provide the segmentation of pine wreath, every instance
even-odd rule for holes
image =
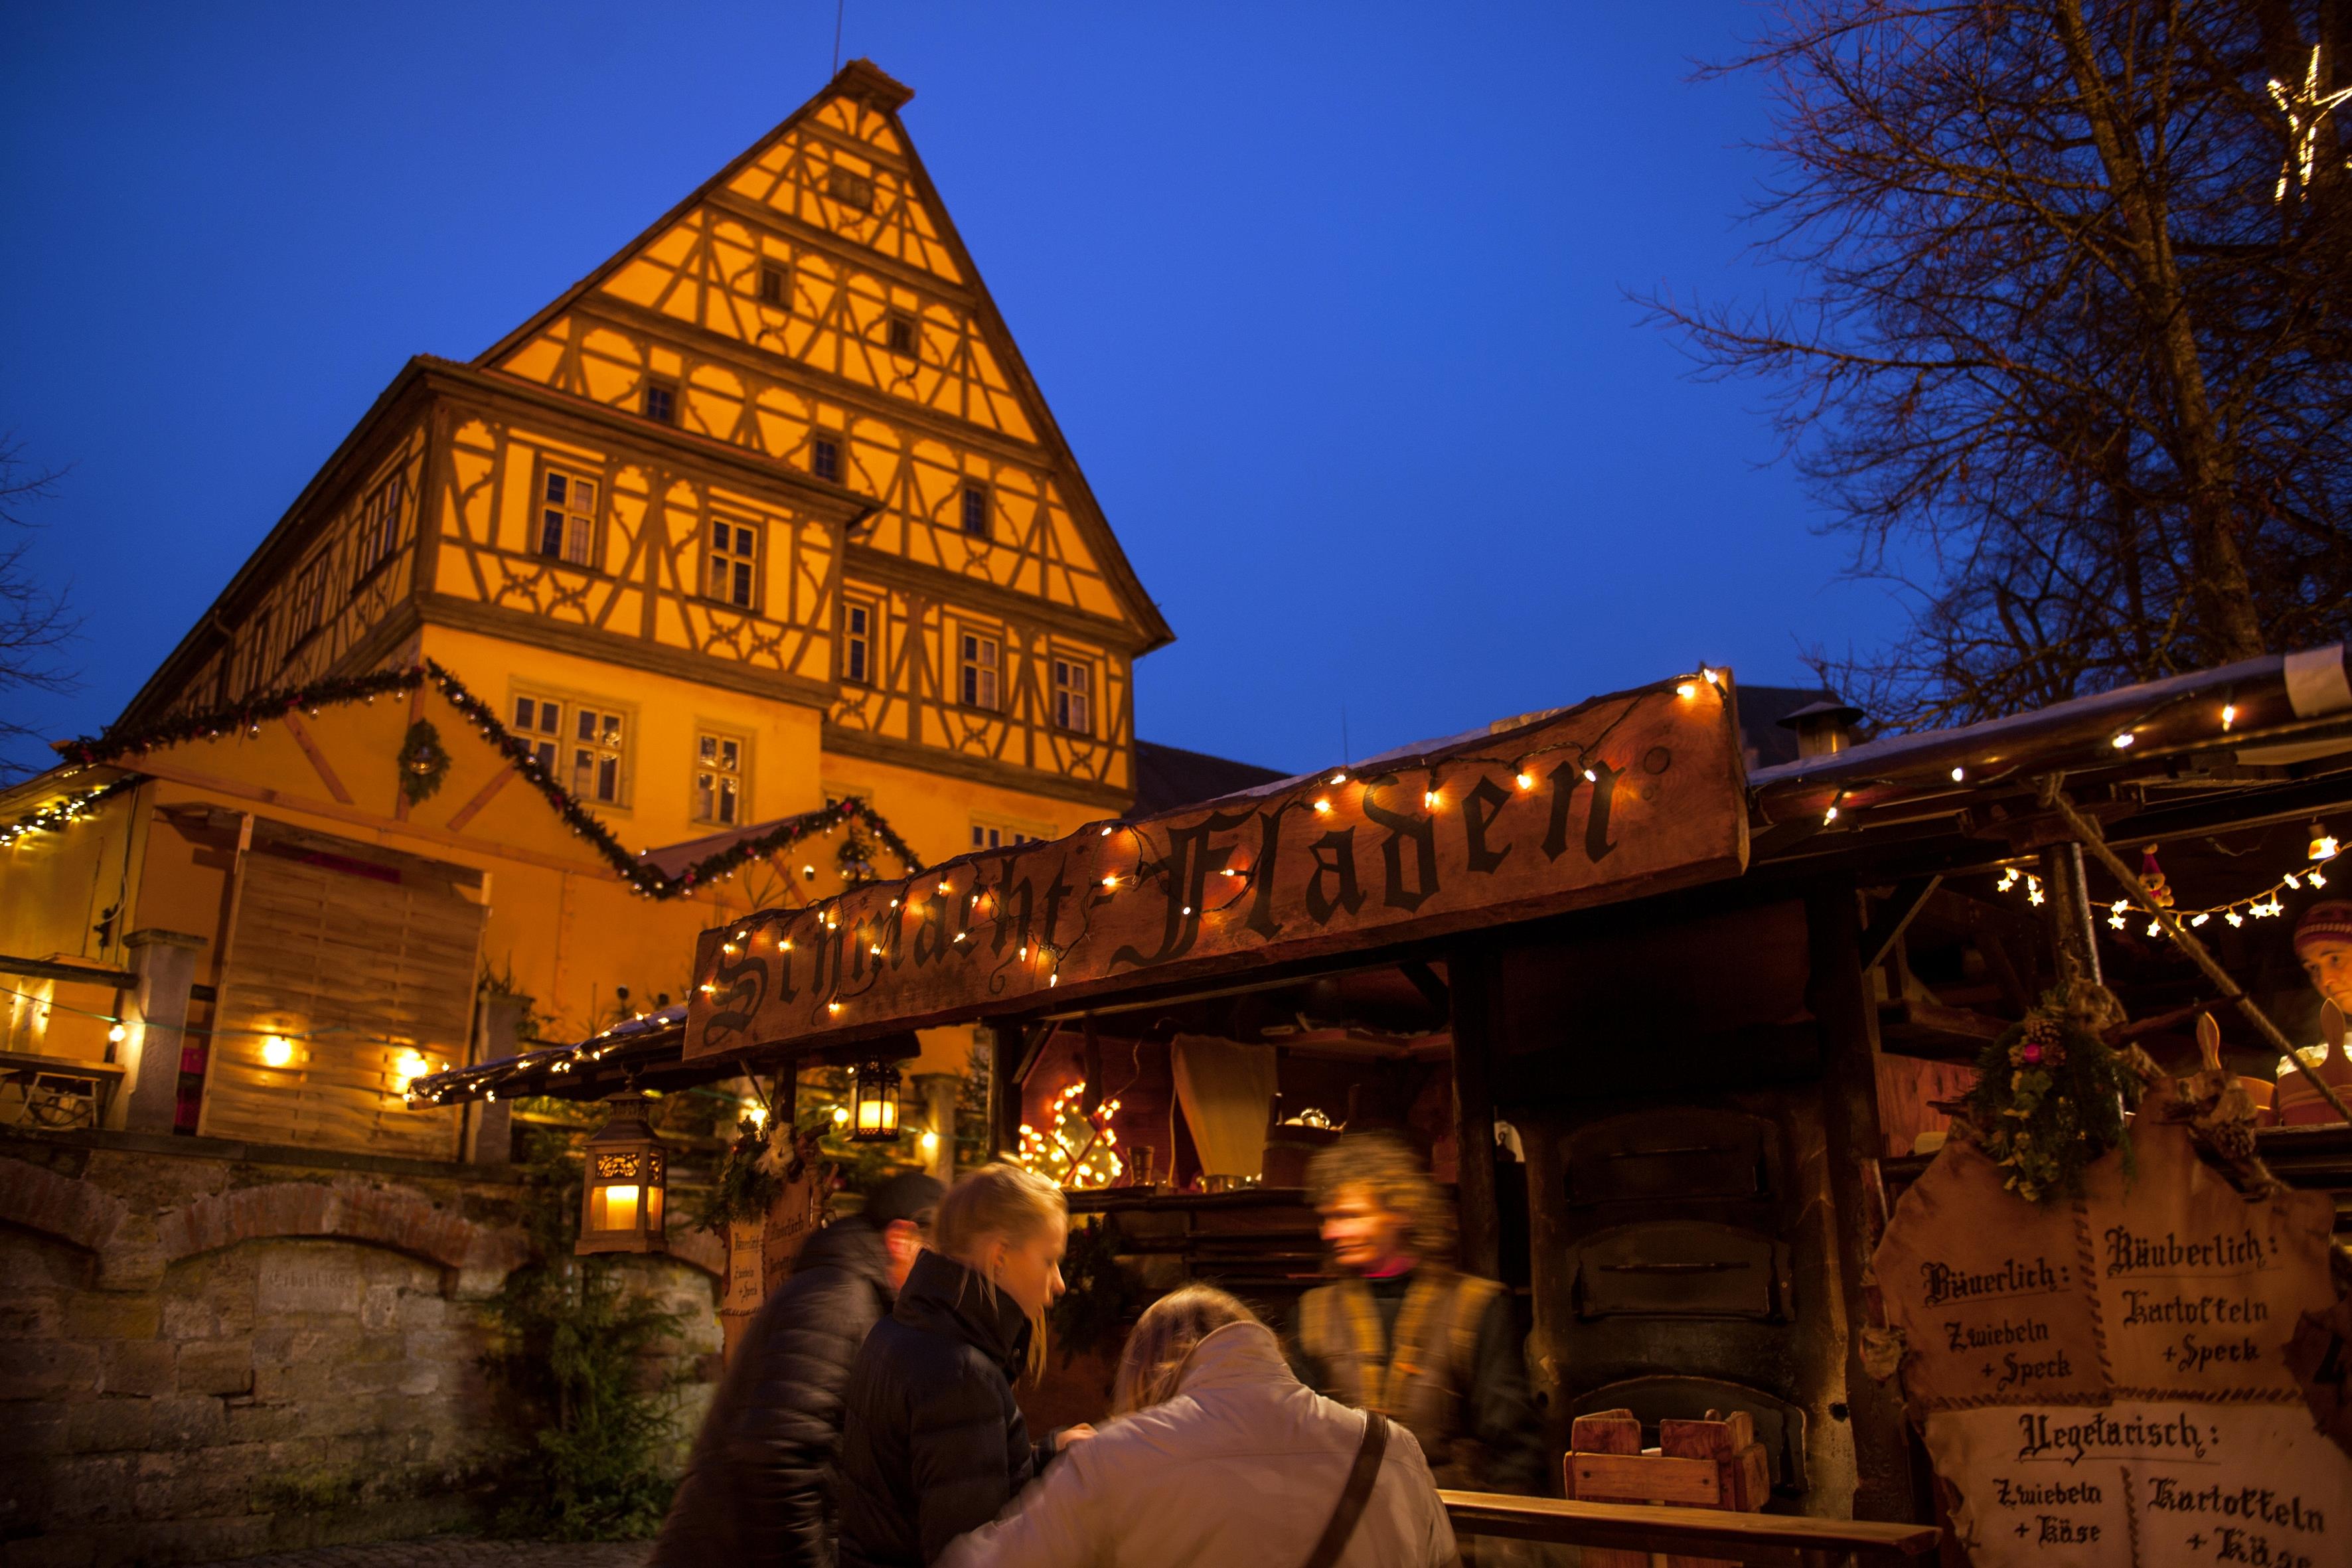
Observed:
[[[2032,1203],[2081,1193],[2083,1170],[2111,1149],[2121,1148],[2128,1173],[2133,1155],[2124,1110],[2138,1100],[2143,1082],[2129,1058],[2108,1047],[2085,1023],[2083,1005],[2064,993],[2054,993],[1984,1050],[1978,1059],[1979,1080],[1967,1100],[1969,1119],[1985,1152],[2009,1173],[2003,1185]]]
[[[418,719],[409,726],[398,759],[401,790],[412,805],[422,802],[437,792],[450,766],[450,756],[442,743],[436,728],[428,721]]]

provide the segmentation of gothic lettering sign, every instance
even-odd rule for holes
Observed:
[[[1960,1499],[1952,1519],[1977,1568],[2257,1563],[2309,1568],[2352,1560],[2352,1458],[2318,1430],[2287,1353],[2303,1315],[2335,1304],[2326,1256],[2334,1207],[2326,1193],[2291,1192],[2249,1200],[2198,1159],[2185,1127],[2164,1120],[2165,1100],[2152,1098],[2136,1119],[2137,1172],[2127,1178],[2116,1153],[2090,1167],[2084,1200],[2032,1205],[2002,1190],[2000,1171],[1976,1148],[1955,1140],[1900,1202],[1873,1262],[1890,1324],[1903,1338],[1903,1391],[1938,1473]]]
[[[810,908],[769,910],[702,935],[685,1049],[688,1058],[868,1037],[1084,998],[1105,991],[1378,945],[1552,912],[1738,874],[1747,856],[1744,777],[1729,689],[1697,678],[1619,694],[1485,734],[1156,817],[1094,824],[1064,839],[969,855],[911,879],[866,885]]]

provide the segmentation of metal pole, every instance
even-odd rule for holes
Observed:
[[[2046,921],[2054,951],[2072,959],[2075,972],[2095,984],[2104,984],[2084,873],[2082,845],[2071,841],[2045,846],[2041,856],[2042,879],[2047,889]]]
[[[2139,879],[2105,842],[2097,827],[2084,817],[2063,792],[2061,775],[2051,774],[2040,781],[2044,804],[2055,810],[2077,837],[2083,847],[2100,862],[2180,950],[2195,963],[2237,1008],[2306,1080],[2341,1120],[2352,1124],[2352,1112],[2331,1087],[2308,1067],[2277,1027],[2168,908],[2160,907]]]

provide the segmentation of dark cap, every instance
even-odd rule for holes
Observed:
[[[902,1172],[885,1180],[869,1192],[861,1213],[877,1229],[903,1219],[928,1227],[932,1222],[946,1188],[937,1179],[919,1172]]]

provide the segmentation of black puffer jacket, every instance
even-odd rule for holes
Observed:
[[[1036,1473],[1051,1446],[1034,1447],[1010,1384],[1024,1363],[1031,1330],[1016,1305],[960,1263],[928,1249],[918,1258],[889,1318],[877,1324],[859,1352],[850,1379],[841,1469],[840,1558],[843,1568],[919,1568],[933,1562],[955,1537],[990,1521]]]
[[[855,1215],[819,1230],[804,1243],[792,1275],[751,1321],[706,1418],[651,1557],[655,1568],[699,1568],[706,1564],[756,1564],[760,1568],[831,1568],[834,1474],[842,1430],[843,1397],[859,1346],[891,1307],[887,1255],[879,1231]]]

